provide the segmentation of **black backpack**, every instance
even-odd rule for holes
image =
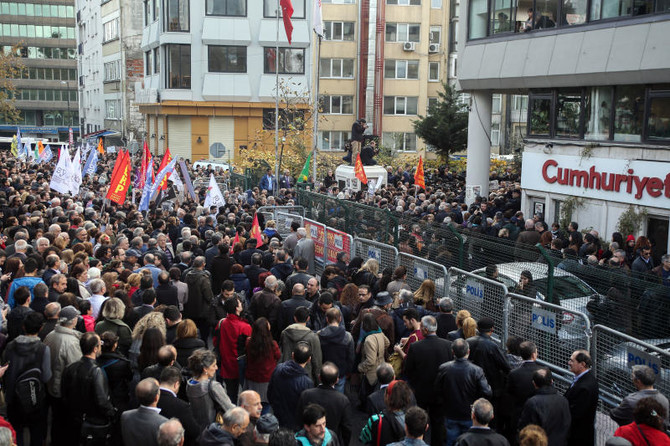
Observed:
[[[26,369],[18,375],[14,388],[14,399],[16,406],[21,412],[25,416],[33,415],[39,413],[44,406],[46,394],[45,384],[43,383],[41,366],[44,353],[46,349],[44,345],[40,345],[33,361],[27,365]]]

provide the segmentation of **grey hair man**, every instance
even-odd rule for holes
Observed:
[[[438,337],[445,339],[448,339],[448,333],[458,329],[453,311],[454,307],[453,300],[448,297],[443,297],[438,302],[438,306],[439,312],[436,316],[438,327],[436,332]]]
[[[185,431],[179,420],[175,418],[173,418],[160,425],[157,437],[158,446],[182,446],[184,443],[184,437]]]
[[[634,365],[632,368],[631,379],[633,384],[637,390],[624,398],[620,405],[610,411],[610,417],[621,426],[632,423],[633,421],[633,411],[638,402],[643,398],[652,397],[658,401],[665,409],[667,415],[669,405],[667,397],[660,393],[654,386],[657,376],[655,372],[651,367],[643,365]],[[666,426],[668,421],[666,417]]]

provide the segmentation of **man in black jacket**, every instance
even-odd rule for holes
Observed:
[[[458,339],[453,342],[452,349],[456,359],[441,365],[434,385],[434,392],[443,400],[446,419],[447,438],[446,442],[447,446],[453,445],[456,439],[472,425],[470,406],[478,397],[491,397],[491,389],[481,368],[468,360],[469,350],[469,343],[462,339]]]
[[[185,439],[186,437],[185,445],[195,445],[197,438],[200,434],[199,427],[194,417],[189,403],[182,400],[177,397],[181,384],[181,372],[177,367],[169,366],[163,369],[160,376],[160,396],[157,407],[161,410],[161,414],[169,419],[176,418],[180,421],[186,432]]]
[[[327,428],[333,430],[338,435],[341,444],[346,445],[350,443],[352,429],[351,406],[349,399],[343,394],[335,390],[335,385],[338,379],[339,373],[338,367],[334,363],[328,362],[323,365],[319,376],[321,383],[317,388],[309,389],[303,391],[298,402],[297,413],[302,413],[305,407],[312,403],[318,404],[324,408],[326,413]]]
[[[67,408],[70,425],[68,431],[68,444],[78,444],[79,437],[84,419],[88,423],[101,426],[111,422],[117,412],[110,401],[106,379],[103,370],[96,364],[96,359],[101,353],[102,344],[99,336],[93,332],[88,332],[80,337],[80,346],[83,357],[78,361],[71,364],[65,369],[62,379],[62,395],[65,407]]]
[[[169,275],[167,271],[163,271],[158,275],[158,279],[159,285],[155,288],[156,293],[156,297],[157,305],[167,305],[165,306],[173,305],[179,307],[178,294],[177,288],[170,283],[170,279]]]
[[[568,440],[568,444],[591,446],[594,444],[594,424],[598,401],[599,387],[595,377],[591,369],[592,361],[588,352],[584,350],[577,350],[572,354],[568,364],[570,370],[575,376],[573,383],[569,389],[564,394],[568,401],[572,420]]]
[[[447,297],[443,297],[438,302],[439,313],[436,317],[438,326],[437,333],[436,331],[437,336],[443,339],[448,339],[448,333],[458,329],[453,312],[453,302],[451,298]]]
[[[451,342],[440,338],[436,335],[437,327],[437,322],[434,316],[424,316],[421,320],[420,328],[424,336],[423,340],[411,344],[404,363],[404,372],[416,396],[417,404],[428,412],[430,418],[431,444],[441,445],[444,441],[444,415],[442,406],[439,401],[433,387],[440,366],[452,359],[452,347]]]
[[[490,428],[489,426],[494,417],[494,409],[490,402],[484,398],[480,398],[473,403],[471,413],[472,427],[465,433],[458,438],[455,444],[457,446],[475,446],[479,445],[494,446],[509,446],[507,439]]]
[[[347,375],[352,371],[355,358],[353,337],[345,329],[341,322],[342,318],[341,311],[336,307],[332,307],[326,311],[327,326],[321,330],[317,332],[321,346],[323,362],[331,362],[335,364],[339,371],[339,378],[334,388],[343,394]]]
[[[530,424],[534,424],[543,428],[547,435],[549,446],[562,446],[566,445],[568,433],[570,429],[571,421],[570,409],[567,399],[563,396],[558,394],[553,385],[552,372],[548,369],[540,368],[533,373],[532,380],[532,384],[536,390],[535,395],[528,399],[522,410],[518,424],[518,431]]]
[[[510,432],[505,433],[513,435],[516,433],[518,420],[525,403],[535,392],[535,388],[533,384],[533,374],[542,367],[536,362],[538,355],[536,345],[530,341],[525,341],[520,344],[520,353],[523,360],[522,364],[517,368],[510,372],[507,382],[507,394],[511,400],[510,427]]]
[[[189,299],[184,305],[184,309],[183,313],[184,317],[192,319],[195,323],[200,332],[201,339],[207,344],[210,330],[210,310],[213,299],[213,295],[211,285],[211,276],[209,272],[204,269],[206,261],[204,257],[200,256],[193,261],[193,268],[186,276],[186,283],[188,286],[188,293]]]

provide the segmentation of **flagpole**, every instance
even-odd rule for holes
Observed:
[[[319,115],[318,106],[320,71],[320,50],[322,37],[318,34],[315,33],[317,37],[316,66],[316,74],[314,100],[314,110],[313,114],[314,118],[313,129],[313,154],[312,158],[313,164],[313,182],[316,186],[317,178],[317,157],[318,135],[318,121]]]
[[[277,0],[276,9],[276,36],[275,59],[276,90],[275,113],[275,181],[278,181],[279,175],[279,74],[278,70],[279,64],[279,21],[280,1]],[[274,185],[271,180],[270,188],[274,195]]]

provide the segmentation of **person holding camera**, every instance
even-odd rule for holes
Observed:
[[[351,158],[351,164],[355,165],[356,160],[361,151],[362,145],[364,141],[364,133],[368,126],[365,119],[359,118],[352,126],[352,134],[351,143],[352,147]]]
[[[361,151],[361,161],[364,166],[372,166],[377,164],[374,158],[379,152],[376,146],[376,141],[372,138],[365,147]]]

